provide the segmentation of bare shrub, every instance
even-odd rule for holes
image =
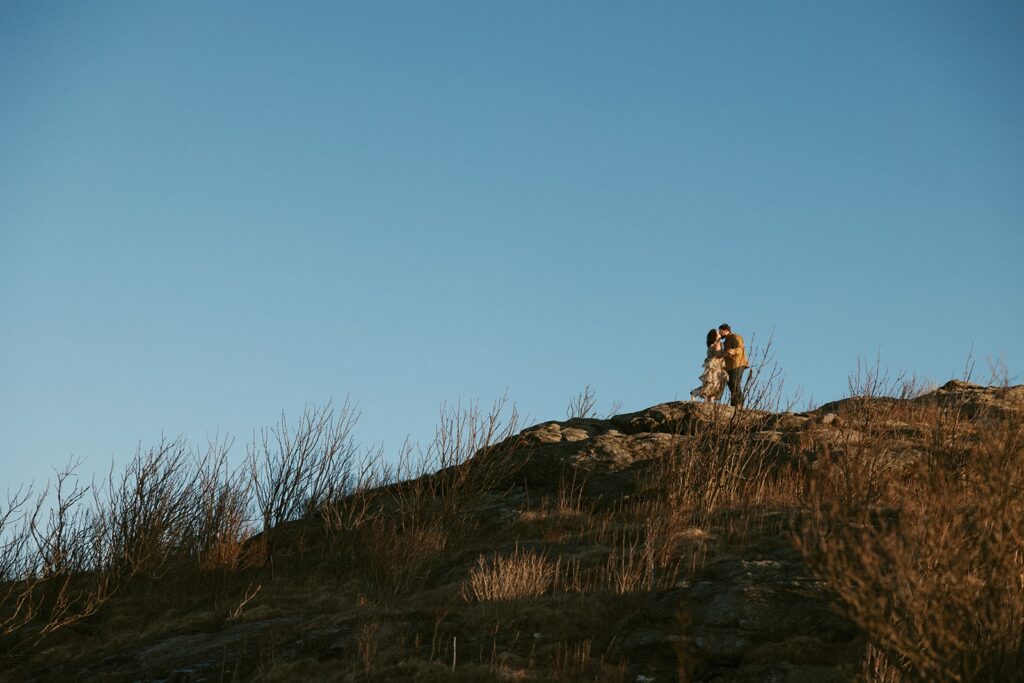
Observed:
[[[683,424],[665,455],[651,462],[645,475],[643,496],[629,510],[644,537],[631,541],[632,553],[619,551],[620,562],[630,557],[638,571],[645,561],[648,575],[674,576],[684,566],[695,572],[706,558],[710,541],[741,543],[771,527],[781,524],[779,515],[769,515],[770,510],[798,505],[805,489],[804,473],[793,464],[793,444],[783,441],[778,410],[782,403],[782,376],[772,362],[771,339],[764,349],[752,349],[750,357],[754,371],[748,382],[748,407],[739,409],[713,404],[694,404],[692,418]]]
[[[41,617],[36,636],[37,640],[51,633],[80,622],[96,613],[118,587],[118,577],[98,561],[96,551],[103,544],[96,536],[97,527],[95,514],[80,504],[90,489],[79,482],[77,474],[81,461],[69,461],[64,469],[56,472],[56,482],[53,487],[55,500],[47,515],[47,521],[43,526],[39,522],[39,513],[44,507],[45,493],[40,498],[30,524],[35,544],[36,567],[33,573],[37,581],[30,589],[37,601],[35,607]]]
[[[257,584],[254,589],[251,583],[246,590],[244,595],[237,606],[230,611],[229,615],[229,619],[233,620],[237,620],[241,618],[247,605],[259,594],[262,589],[262,584]]]
[[[48,486],[39,497],[29,523],[29,528],[34,544],[34,554],[37,565],[31,571],[42,576],[64,575],[87,568],[88,538],[84,512],[79,504],[88,492],[89,488],[80,484],[77,474],[81,461],[69,461],[63,470],[56,471],[56,482]],[[54,502],[52,507],[46,508],[52,486]]]
[[[77,473],[81,461],[71,460],[37,498],[31,513],[24,516],[22,529],[5,539],[3,562],[7,584],[0,598],[0,626],[5,636],[17,636],[23,650],[34,648],[48,635],[77,623],[95,614],[116,590],[116,577],[95,561],[95,516],[81,504],[90,488],[80,483]],[[4,527],[11,519],[11,514],[27,501],[27,495],[14,494],[3,517]],[[0,653],[5,654],[12,642],[0,643]]]
[[[756,334],[751,334],[748,349],[748,359],[749,367],[743,384],[744,404],[747,409],[777,412],[789,412],[799,401],[799,392],[789,398],[784,396],[785,378],[784,372],[775,359],[774,337],[770,334],[763,345],[759,343]]]
[[[248,463],[256,504],[262,520],[264,534],[284,522],[319,511],[322,506],[335,497],[339,483],[343,481],[357,450],[351,438],[351,431],[359,417],[347,400],[337,411],[331,405],[307,407],[293,428],[283,414],[276,426],[262,430],[258,440],[254,439],[248,450]]]
[[[580,418],[585,419],[598,418],[599,414],[596,408],[597,404],[596,393],[588,383],[581,392],[570,400],[566,410],[566,419],[569,420]],[[609,419],[618,414],[622,408],[622,401],[613,401],[604,415],[604,419]]]
[[[31,536],[29,528],[23,523],[23,515],[28,502],[32,497],[32,487],[23,486],[14,492],[7,491],[6,503],[0,510],[0,582],[9,582],[21,575],[24,562],[24,553]]]
[[[504,555],[480,556],[463,587],[463,594],[467,600],[474,600],[482,602],[512,600],[524,598],[540,597],[552,589],[558,570],[558,563],[549,559],[545,553],[522,549],[517,546],[512,553]]]
[[[532,503],[529,497],[525,497],[517,519],[522,531],[539,534],[545,542],[556,543],[571,535],[581,539],[593,532],[594,519],[593,514],[594,502],[584,498],[584,481],[577,471],[573,470],[571,478],[564,475],[559,479],[559,486],[554,495],[544,494],[538,503]]]
[[[29,501],[32,497],[32,487],[23,487],[12,493],[8,491],[6,504],[0,512],[0,634],[7,636],[19,630],[32,616],[30,609],[31,589],[33,585],[31,570],[35,560],[28,555],[32,537],[30,526],[26,523],[25,516]],[[0,655],[6,654],[5,642],[0,641]]]
[[[661,499],[654,499],[645,502],[634,510],[644,532],[645,550],[649,555],[653,567],[652,571],[665,572],[674,576],[680,571],[682,558],[687,558],[691,567],[695,568],[703,564],[707,550],[707,540],[709,533],[703,528],[694,526],[693,508],[669,506]],[[685,497],[682,493],[676,492],[677,499]]]
[[[893,515],[862,496],[831,497],[823,488],[812,490],[811,513],[795,541],[814,571],[835,593],[844,614],[860,627],[885,659],[913,680],[985,681],[1014,679],[1024,667],[1024,553],[1024,439],[1020,417],[985,420],[985,428],[958,446],[967,449],[954,467],[938,466],[928,457],[910,476],[893,482],[901,508]],[[941,418],[926,412],[918,415],[944,421],[934,428],[945,431],[958,421],[955,415]],[[938,461],[945,461],[948,439],[932,445],[943,450]],[[859,425],[861,431],[871,433],[872,421],[866,417]]]
[[[716,515],[725,509],[748,510],[758,507],[762,503],[771,475],[771,441],[753,438],[768,419],[750,413],[724,412],[716,405],[700,406],[711,413],[711,419],[698,422],[684,440],[654,466],[653,480],[662,492],[661,502],[665,507],[663,514],[674,521],[678,528],[697,527],[706,528],[714,523]]]
[[[581,393],[571,399],[566,411],[566,419],[585,418],[591,418],[596,416],[596,395],[588,383],[581,392]]]
[[[389,601],[413,591],[427,582],[447,550],[449,538],[442,524],[433,519],[409,519],[404,525],[401,519],[381,519],[365,528],[361,544],[366,556],[362,564],[363,571],[377,597],[385,601]]]
[[[353,459],[348,467],[344,468],[336,484],[333,498],[322,506],[320,512],[329,539],[334,545],[351,539],[351,534],[380,518],[382,512],[378,503],[378,496],[376,489],[387,484],[385,469],[382,464],[383,460],[383,448],[375,451],[368,451],[357,461]]]
[[[610,419],[614,417],[620,413],[622,409],[623,405],[621,401],[615,399],[609,407],[608,411],[604,414],[604,419]]]
[[[422,452],[407,446],[400,454],[394,470],[386,475],[394,482],[386,487],[391,513],[367,529],[366,551],[374,582],[383,595],[393,597],[428,579],[433,565],[445,557],[451,546],[465,539],[477,529],[477,519],[470,513],[479,507],[482,500],[508,481],[518,464],[511,458],[518,443],[512,437],[518,430],[518,414],[513,406],[506,417],[506,398],[495,401],[489,412],[483,413],[475,403],[466,408],[442,406],[440,421],[431,444]]]
[[[107,480],[106,500],[96,497],[97,528],[101,537],[98,550],[116,573],[129,578],[143,572],[155,577],[159,576],[172,556],[183,553],[187,547],[195,511],[195,493],[200,472],[192,466],[192,455],[185,441],[179,438],[163,441],[143,453],[140,448],[119,477],[115,479],[112,471]]]
[[[892,500],[893,487],[902,472],[899,454],[903,449],[913,409],[910,400],[919,394],[918,382],[901,374],[893,375],[881,368],[878,360],[871,366],[858,359],[856,373],[848,377],[849,395],[835,411],[843,427],[822,450],[822,457],[816,466],[813,484],[817,489],[817,494],[850,506],[876,506]]]
[[[506,396],[493,403],[489,411],[484,413],[476,402],[464,408],[460,405],[449,408],[443,405],[434,439],[420,459],[417,468],[421,472],[434,472],[427,479],[434,494],[452,500],[447,504],[448,508],[461,506],[469,496],[473,497],[486,493],[508,478],[515,466],[508,457],[518,444],[512,438],[519,430],[519,415],[514,405],[509,406]]]
[[[250,518],[252,480],[244,470],[230,470],[228,454],[232,444],[229,440],[213,441],[209,444],[206,454],[196,460],[195,467],[198,473],[191,503],[192,508],[186,516],[185,549],[188,555],[197,558],[199,567],[205,570],[219,569],[232,570],[238,565],[244,540],[253,534]]]

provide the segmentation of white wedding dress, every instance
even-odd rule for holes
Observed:
[[[720,401],[729,377],[725,367],[724,352],[717,342],[708,347],[706,359],[703,364],[703,371],[699,378],[701,382],[701,386],[691,391],[691,397],[696,400],[701,399],[716,401]]]

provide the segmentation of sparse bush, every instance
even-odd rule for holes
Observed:
[[[836,489],[825,486],[812,488],[811,513],[796,541],[814,571],[836,593],[841,611],[865,632],[890,673],[895,665],[912,680],[991,681],[1014,680],[1024,668],[1024,540],[1024,442],[1019,416],[985,420],[985,428],[969,438],[968,425],[959,422],[957,406],[944,416],[903,403],[922,427],[958,437],[956,465],[949,467],[950,438],[933,439],[923,461],[905,477],[887,478],[899,507],[891,510],[879,507],[875,496],[830,495]],[[866,405],[857,430],[865,434],[864,457],[873,451],[878,458],[890,445],[885,426],[894,414],[884,404],[879,412],[868,416]],[[851,487],[863,482],[864,472],[853,472]],[[873,429],[879,421],[883,429]]]
[[[411,447],[403,449],[394,472],[389,475],[395,482],[387,486],[390,512],[365,532],[367,560],[378,593],[386,597],[394,597],[429,578],[432,565],[443,559],[453,543],[463,542],[476,528],[477,520],[473,513],[483,499],[509,478],[518,465],[510,458],[517,444],[512,437],[518,430],[518,416],[514,407],[505,415],[506,399],[501,399],[484,415],[474,403],[465,409],[442,406],[440,420],[433,442],[416,458]]]
[[[254,533],[250,523],[250,516],[252,481],[244,470],[231,471],[227,457],[232,444],[228,441],[216,442],[211,443],[205,456],[197,460],[195,466],[198,472],[192,503],[193,508],[187,518],[185,534],[185,550],[189,556],[196,557],[200,568],[205,570],[220,569],[231,570],[237,566],[241,555],[243,541]]]
[[[468,599],[484,602],[500,601],[539,597],[551,590],[558,571],[558,563],[549,559],[546,554],[517,547],[512,553],[504,555],[480,556],[476,564],[470,571],[469,577],[464,585],[463,594]]]
[[[28,563],[33,561],[25,556],[31,541],[30,526],[24,522],[24,512],[32,495],[31,487],[20,489],[13,493],[8,492],[6,504],[0,511],[0,635],[7,636],[19,630],[31,616],[26,617],[26,592],[31,586]],[[7,643],[0,640],[0,656],[6,655]]]
[[[857,371],[848,380],[850,396],[835,409],[843,428],[822,447],[821,457],[817,463],[813,484],[819,495],[849,506],[878,506],[890,500],[893,489],[902,472],[900,456],[912,408],[909,402],[919,391],[915,380],[899,375],[892,377],[880,367],[879,360],[872,367],[858,360]]]
[[[301,516],[315,513],[338,495],[340,486],[346,479],[357,451],[351,437],[351,431],[359,417],[347,400],[337,412],[330,404],[323,407],[308,407],[292,428],[283,414],[277,425],[262,431],[258,440],[254,438],[248,453],[248,463],[256,504],[263,523],[263,533],[268,534],[276,526]]]
[[[598,418],[596,395],[591,386],[588,383],[581,392],[570,400],[566,410],[566,419],[570,420],[579,418],[584,419]],[[606,420],[618,414],[622,407],[621,401],[614,401],[609,407],[604,416]]]
[[[12,581],[21,575],[24,561],[24,551],[29,542],[31,536],[29,527],[23,523],[23,514],[28,502],[32,497],[32,487],[23,487],[14,492],[8,492],[6,503],[0,510],[0,582],[7,582]]]
[[[388,601],[410,593],[427,582],[434,568],[441,564],[449,539],[445,529],[435,520],[410,520],[404,527],[398,519],[383,519],[368,527],[362,536],[365,559],[360,572],[369,582],[376,597]]]
[[[708,404],[699,406],[706,414],[706,419],[699,420],[672,450],[654,464],[650,480],[655,493],[652,497],[659,509],[649,509],[644,513],[649,521],[659,522],[666,532],[680,533],[693,527],[708,528],[715,524],[718,516],[726,511],[747,514],[757,510],[764,500],[765,493],[770,490],[770,480],[774,475],[771,458],[771,442],[752,438],[752,434],[767,426],[767,416],[747,411],[724,412],[721,407]],[[665,533],[666,541],[672,542],[672,533]]]
[[[53,495],[53,505],[47,509],[51,485],[38,497],[35,509],[29,521],[29,529],[34,545],[33,555],[36,565],[29,568],[28,573],[45,577],[66,575],[88,569],[88,534],[89,526],[85,512],[78,503],[87,495],[89,488],[80,484],[77,473],[81,461],[69,461],[64,469],[56,472],[56,480],[52,487]]]
[[[14,637],[13,641],[0,642],[0,654],[9,655],[8,648],[16,642],[22,648],[32,648],[48,635],[78,623],[96,613],[117,588],[117,577],[96,561],[95,550],[97,546],[95,514],[80,505],[90,488],[80,484],[77,474],[80,461],[69,461],[65,468],[56,472],[55,483],[38,496],[32,512],[24,517],[22,529],[4,537],[4,578],[7,582],[0,599],[0,624],[3,634]],[[11,514],[27,501],[27,494],[11,498],[3,518],[4,528],[11,519]]]
[[[591,418],[596,416],[596,397],[594,392],[588,383],[584,388],[581,393],[571,399],[566,411],[566,418],[570,420],[577,418]]]
[[[743,383],[744,405],[749,410],[755,410],[777,412],[789,412],[799,401],[800,395],[799,391],[791,396],[785,396],[785,374],[775,359],[774,337],[770,335],[762,345],[755,335],[751,334],[748,350],[748,359],[749,367]]]
[[[354,467],[345,468],[335,488],[334,497],[321,506],[320,512],[329,545],[336,550],[339,557],[353,557],[352,546],[362,541],[358,536],[369,526],[380,522],[383,514],[380,503],[385,496],[378,490],[389,483],[383,465],[384,456],[382,448],[375,451],[369,451],[357,462],[353,461]]]
[[[157,577],[174,554],[182,554],[187,548],[197,506],[196,494],[200,473],[192,464],[191,452],[182,438],[172,440],[163,440],[156,446],[144,452],[138,450],[119,478],[115,479],[113,473],[107,478],[106,501],[97,500],[97,527],[100,537],[98,550],[115,573],[129,578],[141,572]]]
[[[616,529],[607,516],[593,517],[591,538],[604,536],[600,542],[611,546],[605,567],[596,583],[618,594],[656,590],[673,583],[681,570],[697,571],[707,556],[709,540],[740,543],[763,529],[768,506],[797,505],[803,490],[800,471],[784,466],[778,453],[789,447],[778,443],[774,429],[778,416],[765,410],[779,407],[781,400],[781,372],[772,363],[771,340],[764,349],[750,351],[754,371],[747,381],[748,408],[739,410],[714,404],[693,404],[691,418],[683,421],[662,456],[651,461],[643,473],[641,494],[621,504],[622,527]],[[594,534],[602,524],[605,531]]]

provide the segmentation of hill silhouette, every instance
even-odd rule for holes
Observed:
[[[245,465],[230,471],[223,448],[199,457],[174,440],[138,455],[124,473],[89,492],[68,476],[61,484],[66,509],[48,513],[15,496],[6,505],[0,604],[2,680],[165,681],[280,680],[667,681],[1015,680],[1024,665],[1024,600],[1018,578],[1024,570],[1024,450],[1021,442],[1024,386],[983,386],[955,380],[931,391],[866,382],[855,386],[851,396],[802,414],[676,401],[606,418],[587,415],[520,428],[508,411],[448,410],[430,447],[386,465],[380,454],[359,452],[348,437],[354,420],[348,406],[311,410],[294,425],[283,422],[254,442]]]

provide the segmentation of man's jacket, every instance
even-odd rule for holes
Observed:
[[[742,336],[732,332],[725,340],[725,361],[726,369],[730,370],[749,367]]]

